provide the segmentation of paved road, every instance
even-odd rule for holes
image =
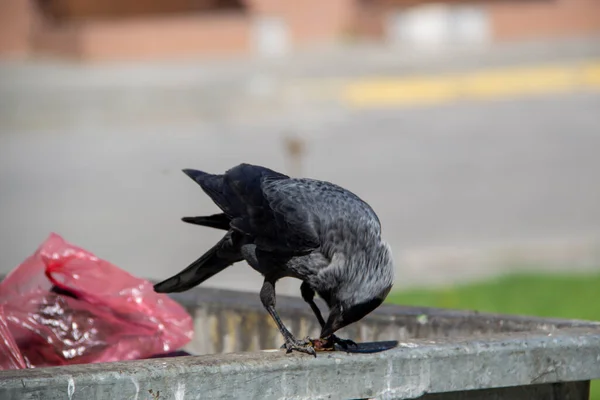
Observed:
[[[494,273],[493,264],[470,256],[479,249],[508,245],[535,242],[543,249],[559,249],[553,256],[586,266],[600,266],[596,244],[600,243],[600,186],[598,182],[600,138],[600,93],[573,93],[481,102],[458,102],[444,105],[342,113],[328,120],[300,126],[293,119],[286,125],[305,136],[308,148],[303,167],[304,175],[333,181],[349,188],[370,202],[383,220],[385,237],[391,242],[398,262],[398,284],[449,283],[476,276]],[[142,127],[125,131],[107,131],[101,127],[82,126],[77,131],[65,130],[17,132],[3,131],[0,137],[0,272],[8,272],[34,250],[52,230],[137,275],[158,279],[167,277],[192,261],[219,237],[219,232],[190,226],[179,221],[180,216],[216,212],[216,206],[179,170],[190,167],[218,172],[242,161],[262,164],[286,171],[288,167],[281,139],[284,126],[254,124],[249,127],[222,124],[183,124],[176,129]],[[206,284],[258,291],[262,279],[241,263]],[[447,269],[437,269],[433,254],[441,254]],[[288,281],[280,291],[294,292],[299,285]]]

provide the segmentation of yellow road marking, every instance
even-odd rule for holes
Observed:
[[[600,88],[600,63],[590,63],[582,68],[582,81],[586,84],[592,87]]]
[[[416,76],[403,78],[383,77],[365,78],[349,81],[341,85],[339,94],[341,102],[355,108],[402,105],[440,103],[458,99],[484,99],[510,97],[534,94],[562,92],[579,89],[600,89],[600,60],[570,65],[549,65],[507,68],[477,71],[469,73],[439,76]]]

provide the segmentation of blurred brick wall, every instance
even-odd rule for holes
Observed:
[[[30,50],[30,38],[31,30],[36,16],[34,9],[30,0],[0,0],[0,55],[4,55],[10,57],[26,57]]]
[[[446,0],[442,1],[432,0],[367,0],[361,2],[353,26],[358,34],[378,38],[382,38],[386,36],[385,27],[386,18],[394,11],[405,9],[427,3],[445,3],[453,5],[468,4],[478,5],[487,11],[492,35],[494,41],[520,40],[586,35],[594,33],[600,33],[600,0]]]
[[[322,41],[331,41],[349,30],[358,4],[356,0],[308,0],[296,1],[274,0],[247,0],[250,9],[253,14],[259,16],[273,16],[283,18],[289,27],[294,44],[301,44]]]
[[[142,18],[131,20],[108,20],[93,21],[75,25],[47,25],[36,32],[35,37],[36,49],[42,53],[51,53],[73,58],[91,60],[132,59],[154,59],[203,55],[216,55],[239,54],[249,51],[248,37],[250,33],[249,20],[243,15],[236,13],[221,13],[217,15],[170,16],[158,18]]]
[[[244,9],[242,0],[100,0],[36,0],[46,13],[58,20],[91,20],[140,17],[175,14],[183,14],[209,10],[221,10]]]
[[[499,40],[510,40],[577,35],[582,35],[600,32],[600,0],[571,0],[531,1],[513,0],[500,2],[496,1],[490,3],[489,10],[495,38]]]
[[[101,2],[94,0],[55,0],[45,5],[43,19],[38,0],[0,0],[0,57],[20,57],[39,52],[92,60],[111,59],[171,58],[182,56],[235,54],[256,51],[257,25],[262,17],[273,17],[283,24],[289,36],[289,45],[296,47],[336,41],[348,33],[360,36],[381,39],[386,37],[386,22],[391,13],[417,4],[437,2],[437,0],[224,0],[139,0],[108,0]],[[600,33],[600,0],[449,0],[446,2],[477,4],[487,11],[492,40],[500,41]],[[142,5],[149,7],[143,12],[139,11]],[[124,14],[116,19],[118,9]],[[181,12],[190,8],[195,11]]]

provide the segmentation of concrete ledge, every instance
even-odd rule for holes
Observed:
[[[555,399],[587,400],[589,391],[589,380],[600,378],[600,323],[596,322],[488,314],[469,311],[383,305],[361,321],[341,331],[340,335],[362,343],[386,340],[396,340],[397,346],[389,350],[368,354],[337,352],[320,352],[317,358],[297,353],[287,355],[279,349],[282,339],[255,294],[218,289],[197,288],[172,296],[191,312],[195,320],[195,336],[187,350],[200,356],[164,358],[125,362],[81,365],[0,372],[0,399],[184,399],[322,399],[353,399],[357,398],[443,400],[507,399],[516,400]],[[318,335],[319,327],[309,307],[298,297],[279,296],[277,307],[284,321],[297,337]]]
[[[600,378],[600,331],[576,328],[553,333],[499,334],[476,340],[459,339],[414,340],[402,341],[396,349],[374,354],[320,353],[317,358],[299,354],[285,355],[283,349],[256,353],[201,356],[13,371],[0,373],[0,398],[7,400],[40,399],[50,400],[55,399],[224,399],[238,398],[251,399],[308,398],[313,399],[370,398],[375,397],[379,399],[414,398],[430,393],[441,393],[564,382],[577,382]],[[586,398],[562,396],[553,398]]]
[[[600,323],[595,322],[483,313],[474,311],[404,306],[384,304],[362,320],[339,331],[339,336],[352,339],[359,342],[424,339],[436,340],[457,337],[467,337],[479,339],[488,335],[537,331],[549,334],[568,328],[584,328],[600,332]],[[186,292],[170,296],[184,306],[194,318],[194,337],[185,350],[193,354],[207,354],[257,351],[270,348],[277,348],[284,342],[272,320],[261,304],[258,294],[211,288],[198,287]],[[319,336],[320,327],[310,308],[301,298],[277,295],[277,308],[284,323],[297,337]],[[316,301],[323,312],[328,310],[320,298]]]

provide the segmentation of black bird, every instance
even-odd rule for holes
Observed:
[[[161,293],[182,292],[198,285],[233,264],[244,260],[265,277],[260,294],[262,303],[277,325],[285,340],[284,347],[290,352],[294,350],[316,355],[313,341],[296,339],[282,323],[275,308],[275,284],[281,277],[293,277],[301,280],[301,295],[310,306],[321,326],[321,338],[346,347],[354,342],[337,338],[334,332],[361,319],[379,306],[391,290],[394,278],[394,269],[390,246],[381,239],[381,223],[370,206],[353,193],[329,182],[303,178],[293,178],[264,167],[247,164],[241,164],[220,175],[189,169],[182,170],[198,184],[223,212],[212,216],[184,217],[183,221],[226,231],[224,237],[214,246],[180,273],[154,286],[155,291]],[[330,311],[326,321],[314,301],[315,292],[326,302]]]

